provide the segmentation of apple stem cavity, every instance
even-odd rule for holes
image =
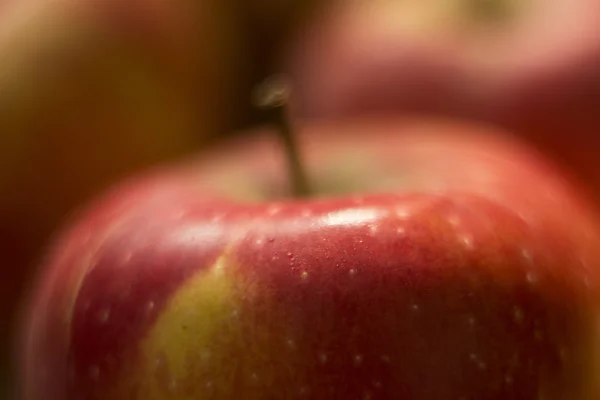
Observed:
[[[310,185],[308,180],[291,125],[286,112],[290,94],[290,86],[288,80],[283,76],[273,76],[260,83],[255,91],[254,102],[257,107],[267,112],[269,121],[275,124],[286,153],[286,157],[288,166],[288,170],[292,185],[292,196],[297,197],[307,197],[311,195]]]

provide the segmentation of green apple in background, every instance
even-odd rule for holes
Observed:
[[[596,0],[516,1],[508,0],[390,1],[334,0],[299,32],[283,63],[293,76],[295,87],[295,115],[300,118],[333,119],[359,115],[414,113],[444,115],[497,124],[520,135],[586,181],[600,202],[600,163],[596,160],[600,149],[600,34],[596,17],[600,14],[600,3]]]
[[[54,241],[29,303],[18,348],[24,400],[342,399],[481,400],[593,400],[599,397],[600,227],[597,214],[572,180],[536,153],[500,132],[485,127],[443,120],[378,119],[305,126],[297,138],[303,164],[310,194],[292,185],[287,177],[284,153],[269,130],[178,164],[165,166],[121,184],[80,214]]]
[[[13,308],[28,264],[37,257],[49,234],[71,209],[124,175],[138,169],[193,152],[208,139],[228,129],[239,85],[244,75],[244,49],[235,14],[218,0],[109,0],[28,0],[7,2],[0,7],[0,211],[0,250],[3,254],[2,271],[5,278],[0,291],[0,319],[4,324]],[[6,334],[2,331],[2,353]]]

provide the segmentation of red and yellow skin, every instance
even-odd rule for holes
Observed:
[[[302,152],[317,197],[308,199],[286,199],[285,167],[275,139],[269,135],[139,177],[116,188],[88,210],[55,241],[25,316],[18,354],[24,400],[118,399],[318,399],[341,398],[380,399],[595,399],[598,394],[599,231],[597,217],[576,186],[537,155],[515,143],[489,135],[487,128],[444,122],[388,121],[308,126],[300,135]]]

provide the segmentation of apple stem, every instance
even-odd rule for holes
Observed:
[[[259,84],[255,93],[255,105],[261,109],[269,113],[269,119],[277,126],[277,130],[284,147],[288,164],[288,170],[292,183],[291,189],[293,197],[308,197],[311,193],[310,186],[295,138],[295,136],[286,112],[290,93],[290,87],[286,79],[281,76],[273,76]]]

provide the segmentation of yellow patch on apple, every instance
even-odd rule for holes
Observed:
[[[280,322],[273,324],[281,316],[265,291],[259,292],[259,284],[246,274],[242,274],[230,257],[223,256],[210,268],[204,269],[189,280],[170,300],[141,345],[142,363],[124,375],[132,374],[135,378],[117,390],[121,396],[127,393],[128,398],[153,400],[174,399],[263,399],[266,393],[276,387],[278,392],[298,390],[302,387],[299,376],[284,366],[294,363],[284,326]],[[275,310],[273,316],[267,310]]]

